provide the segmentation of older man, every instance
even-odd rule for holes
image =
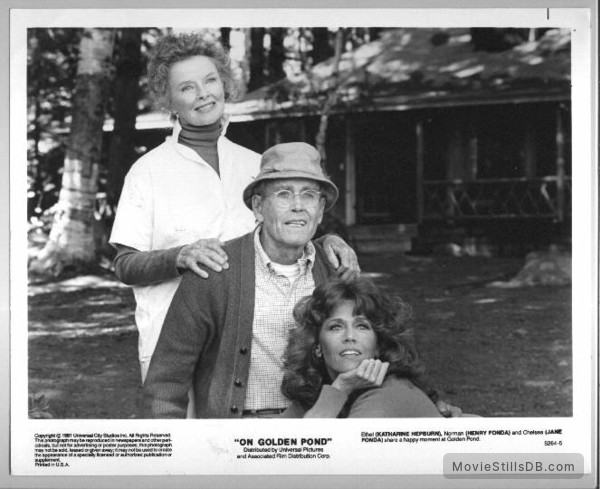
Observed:
[[[321,246],[311,240],[325,212],[332,208],[338,197],[338,189],[322,171],[318,151],[306,143],[289,143],[273,146],[262,155],[260,174],[243,192],[244,203],[254,212],[258,225],[253,232],[226,243],[224,248],[230,260],[230,269],[204,279],[189,271],[185,272],[166,316],[144,385],[151,416],[163,418],[185,418],[188,404],[188,390],[193,386],[196,418],[276,417],[291,404],[279,390],[283,376],[282,359],[290,329],[294,324],[292,313],[294,306],[300,298],[311,294],[315,287],[332,276],[334,272]],[[446,416],[458,416],[462,411],[441,401],[437,408]]]
[[[225,244],[225,250],[229,257],[230,269],[203,279],[190,272],[185,273],[167,314],[144,386],[153,417],[185,417],[188,400],[188,388],[193,385],[197,418],[237,418],[247,416],[276,416],[290,404],[280,391],[282,376],[282,357],[287,341],[288,331],[293,325],[292,311],[296,302],[333,274],[322,248],[311,240],[325,212],[333,207],[338,197],[338,189],[322,171],[318,151],[306,143],[288,143],[275,146],[263,154],[259,176],[244,190],[244,201],[254,212],[258,225],[255,231]]]

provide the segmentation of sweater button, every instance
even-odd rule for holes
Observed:
[[[241,380],[238,377],[236,380],[235,378],[234,384],[235,386],[240,387],[243,385]]]
[[[247,354],[248,350],[248,348],[244,347],[242,347],[239,351],[240,353],[244,355]]]
[[[238,407],[234,405],[230,408],[231,413],[235,413],[234,414],[238,412]]]

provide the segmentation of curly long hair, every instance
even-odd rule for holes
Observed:
[[[369,279],[359,278],[350,281],[332,280],[315,288],[313,294],[300,300],[294,310],[295,328],[291,331],[284,357],[284,376],[281,389],[285,396],[300,403],[306,409],[310,409],[318,398],[322,385],[331,383],[323,358],[317,356],[315,352],[322,324],[342,302],[349,301],[354,303],[354,314],[364,316],[369,320],[376,335],[379,359],[384,362],[389,362],[388,375],[407,378],[423,390],[435,401],[437,397],[434,391],[428,388],[424,376],[424,370],[417,351],[412,331],[413,315],[411,306],[399,297],[382,293]]]
[[[152,49],[148,66],[148,82],[151,96],[156,106],[162,109],[170,111],[169,88],[169,74],[171,66],[177,62],[198,55],[210,58],[214,63],[224,86],[225,100],[232,100],[237,95],[229,53],[220,43],[208,39],[197,33],[183,33],[176,35],[166,35],[160,38]]]

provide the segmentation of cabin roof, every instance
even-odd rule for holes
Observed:
[[[511,49],[499,52],[476,51],[473,46],[469,29],[406,28],[385,30],[379,38],[343,55],[339,65],[339,96],[333,112],[403,110],[414,108],[566,100],[570,99],[570,33],[568,29],[554,29],[547,31],[538,40],[522,43]],[[330,91],[337,84],[333,72],[333,57],[291,80],[286,79],[250,93],[240,102],[230,105],[229,110],[234,117],[264,118],[318,113]]]
[[[379,38],[343,55],[340,61],[338,79],[340,84],[339,97],[331,113],[397,111],[423,108],[528,103],[570,100],[571,87],[570,31],[566,29],[552,29],[547,31],[539,39],[519,44],[513,48],[498,52],[476,51],[471,42],[471,34],[468,28],[403,28],[383,31]],[[233,122],[319,114],[329,92],[336,83],[332,57],[292,79],[285,79],[247,94],[240,102],[227,104],[226,109]],[[138,116],[136,126],[138,130],[168,127],[171,123],[167,114],[152,112]],[[112,130],[112,121],[106,121],[105,130]]]

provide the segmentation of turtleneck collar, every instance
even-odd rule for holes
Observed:
[[[194,126],[180,119],[179,122],[181,129],[178,134],[177,138],[177,142],[192,149],[207,163],[215,170],[217,174],[220,174],[217,144],[218,139],[222,132],[222,120],[217,120],[212,124],[204,126]]]
[[[218,120],[209,125],[203,126],[196,126],[189,124],[181,119],[179,121],[181,128],[178,137],[178,142],[191,147],[194,149],[199,145],[204,147],[212,145],[216,145],[217,140],[221,133],[221,120]]]

